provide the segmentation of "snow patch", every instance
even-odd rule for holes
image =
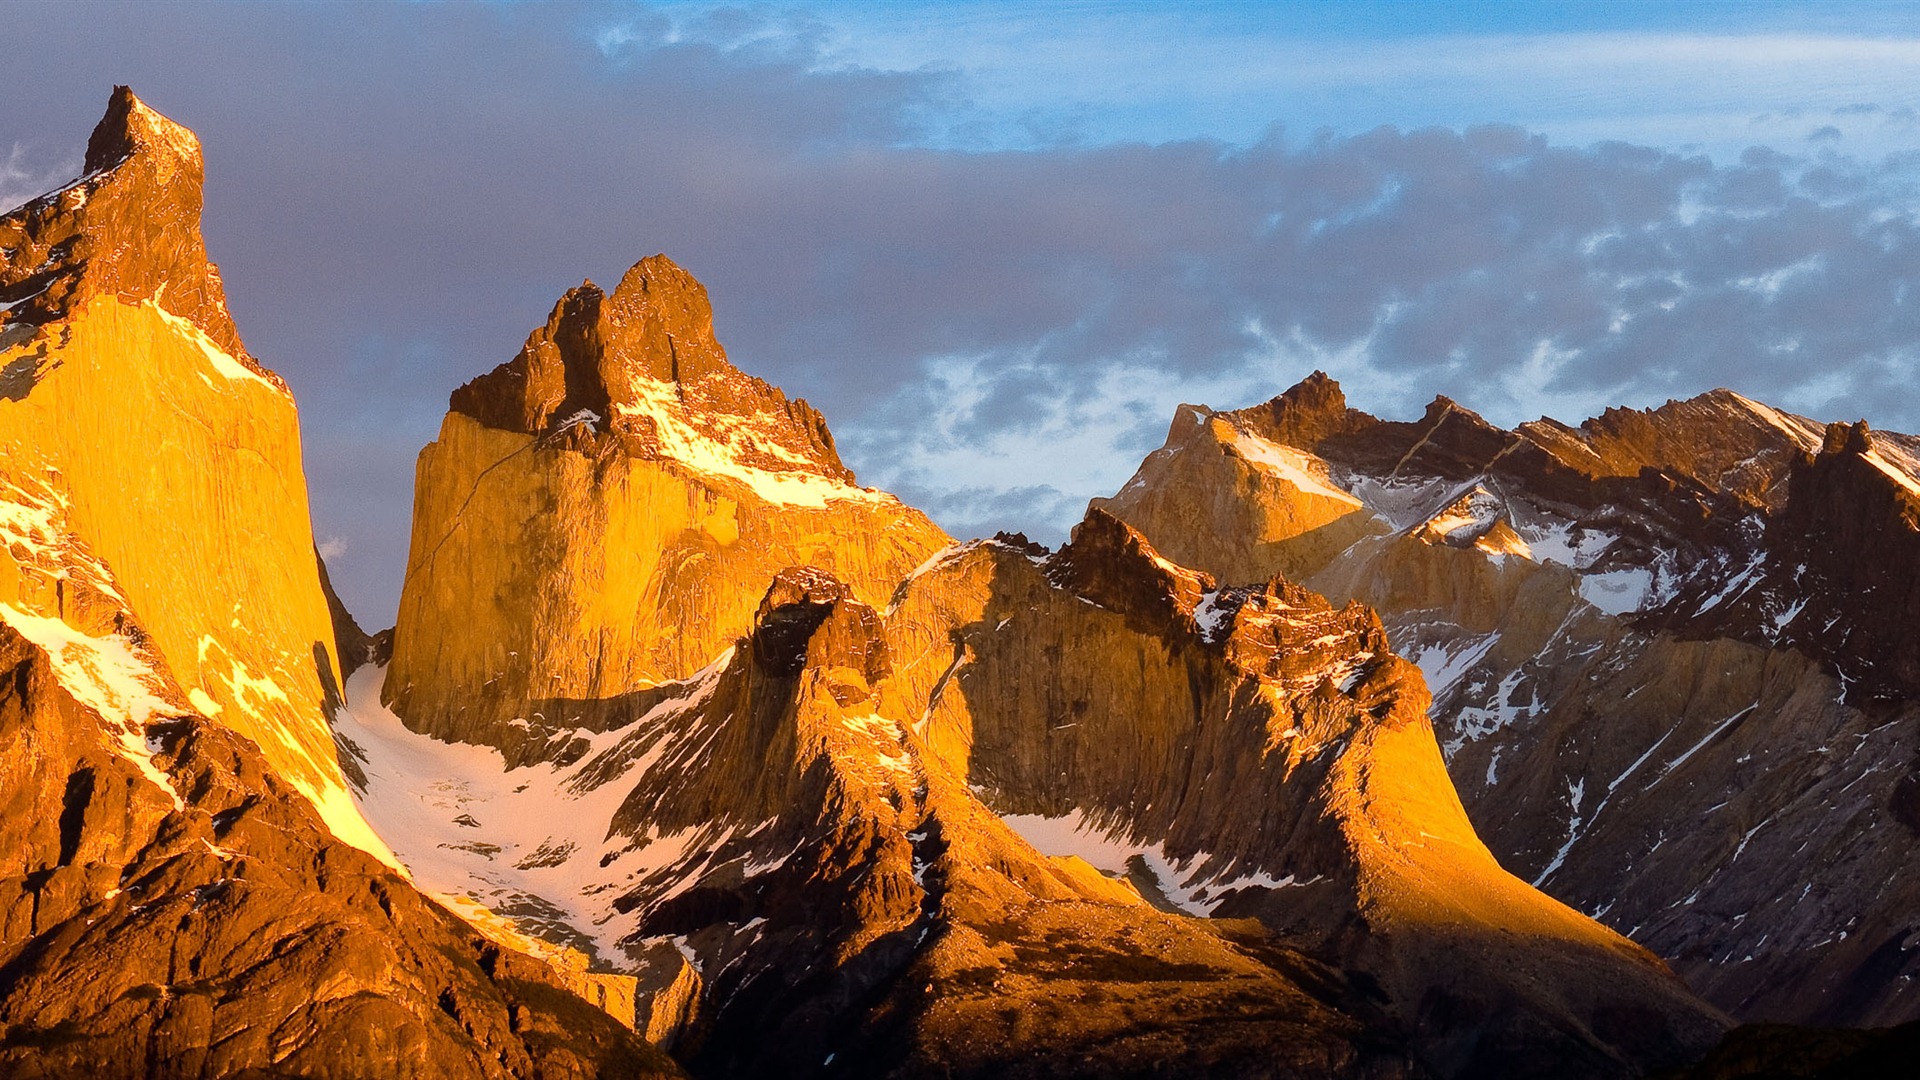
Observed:
[[[743,484],[768,503],[819,509],[836,502],[856,502],[878,505],[894,501],[887,493],[857,486],[808,471],[818,467],[814,462],[782,445],[764,422],[751,418],[716,416],[708,418],[717,431],[713,434],[700,430],[687,421],[676,383],[636,377],[633,388],[637,401],[614,403],[613,410],[622,417],[646,417],[652,420],[660,454],[702,473],[729,478]],[[750,462],[750,454],[764,454],[794,466],[794,471],[774,471]]]
[[[1629,567],[1601,573],[1584,574],[1579,578],[1578,589],[1582,599],[1607,614],[1618,617],[1640,610],[1654,593],[1655,576],[1651,570],[1639,567]]]
[[[0,619],[48,654],[54,674],[70,695],[100,715],[110,727],[115,749],[169,796],[176,810],[184,810],[185,804],[169,777],[151,762],[156,749],[146,738],[146,725],[155,718],[178,713],[155,690],[163,680],[136,651],[130,638],[118,635],[95,638],[59,619],[36,616],[0,601]]]
[[[1481,636],[1424,645],[1419,652],[1410,658],[1420,668],[1433,700],[1438,703],[1498,642],[1500,636],[1497,632]]]
[[[1207,917],[1235,891],[1246,888],[1279,889],[1313,884],[1318,878],[1298,882],[1292,874],[1278,878],[1260,870],[1225,879],[1205,869],[1218,860],[1204,852],[1178,860],[1168,854],[1163,844],[1139,844],[1095,824],[1077,809],[1061,816],[1025,815],[1002,815],[1001,819],[1040,853],[1052,857],[1076,856],[1111,877],[1124,878],[1130,873],[1132,860],[1139,859],[1151,875],[1159,891],[1176,906],[1193,915]]]
[[[638,930],[646,905],[621,913],[612,904],[645,877],[672,877],[673,885],[648,899],[655,902],[696,885],[709,859],[733,837],[735,828],[713,823],[664,834],[652,829],[636,841],[607,831],[634,784],[615,782],[592,785],[583,778],[600,753],[635,735],[644,735],[709,697],[732,654],[730,649],[691,681],[684,696],[664,700],[632,724],[604,733],[576,733],[591,746],[573,765],[539,764],[509,770],[502,753],[488,746],[443,742],[409,730],[380,700],[386,668],[365,664],[348,679],[345,704],[335,713],[335,728],[365,752],[366,791],[357,794],[358,810],[389,845],[422,888],[492,910],[494,922],[515,923],[500,910],[535,907],[591,940],[603,960],[616,961],[625,956],[620,941]],[[637,779],[670,748],[664,736],[624,773]],[[462,817],[484,823],[481,833],[459,823]],[[753,864],[762,873],[776,863]]]
[[[140,306],[147,308],[158,316],[178,335],[200,350],[216,373],[231,381],[243,382],[250,381],[265,387],[277,395],[285,396],[285,392],[226,352],[203,330],[190,320],[167,311],[158,303],[164,291],[164,284],[152,299],[142,301]]]
[[[1268,474],[1286,482],[1302,493],[1328,499],[1357,508],[1363,505],[1359,498],[1334,486],[1325,463],[1316,457],[1251,434],[1226,424],[1227,442],[1248,462],[1258,466]]]

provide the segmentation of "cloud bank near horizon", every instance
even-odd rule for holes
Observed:
[[[1441,392],[1507,425],[1545,413],[1574,421],[1614,404],[1642,406],[1724,385],[1812,416],[1920,431],[1920,319],[1914,312],[1920,151],[1882,152],[1920,128],[1909,103],[1808,99],[1785,138],[1731,156],[1613,141],[1574,145],[1508,124],[1265,133],[1252,140],[1088,141],[1036,108],[1019,145],[956,146],[952,132],[981,117],[962,70],[847,66],[833,26],[800,13],[407,6],[370,9],[348,26],[321,9],[113,9],[116,19],[33,8],[17,53],[27,65],[0,136],[0,202],[70,167],[111,83],[124,81],[203,136],[209,162],[207,233],[250,347],[289,378],[301,401],[318,533],[338,542],[335,575],[350,606],[377,623],[392,610],[404,562],[413,454],[435,434],[449,389],[509,357],[561,292],[585,275],[611,282],[635,259],[663,249],[710,286],[720,335],[739,365],[821,405],[862,482],[893,488],[962,536],[1009,528],[1057,539],[1092,495],[1109,494],[1155,444],[1180,400],[1237,407],[1275,394],[1316,366],[1337,376],[1361,408],[1408,416]]]

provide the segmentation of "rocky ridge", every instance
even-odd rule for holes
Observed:
[[[700,1075],[1627,1076],[1690,1062],[1727,1026],[1651,952],[1508,874],[1504,862],[1675,960],[1715,1001],[1746,1016],[1903,1019],[1907,896],[1887,821],[1916,830],[1907,695],[1916,664],[1898,610],[1910,598],[1920,441],[1786,415],[1731,394],[1506,433],[1443,398],[1411,425],[1360,414],[1324,376],[1248,411],[1181,410],[1166,447],[1054,552],[1012,536],[955,545],[915,510],[853,483],[818,412],[730,366],[701,286],[662,255],[638,263],[614,290],[573,289],[513,359],[455,391],[439,438],[421,453],[412,554],[397,627],[369,638],[335,599],[312,550],[290,397],[239,343],[199,237],[198,143],[122,89],[89,147],[87,176],[0,221],[0,502],[0,798],[0,930],[0,1061],[11,1075],[675,1075],[661,1045]],[[1798,898],[1763,892],[1766,866],[1824,864]],[[117,429],[166,449],[144,457],[85,433],[118,407]]]
[[[706,1075],[916,1075],[934,1068],[957,1075],[1095,1075],[1236,1061],[1269,1075],[1410,1075],[1409,1057],[1382,1028],[1377,1007],[1336,973],[1255,933],[1248,942],[1157,910],[1080,860],[1038,854],[925,751],[911,725],[885,711],[880,690],[894,674],[882,617],[822,570],[794,567],[775,576],[749,633],[693,680],[629,705],[623,718],[552,761],[513,768],[495,748],[463,748],[488,765],[454,772],[446,795],[420,791],[396,768],[411,750],[424,768],[458,751],[414,733],[372,705],[379,669],[359,675],[342,733],[367,750],[368,811],[420,873],[560,940],[585,938],[606,966],[636,970],[647,987],[636,1020]]]
[[[989,544],[958,547],[889,497],[852,486],[817,415],[730,366],[713,340],[705,291],[662,256],[640,262],[611,294],[588,285],[566,295],[513,361],[455,391],[440,439],[421,454],[414,547],[390,666],[356,672],[339,730],[360,761],[366,811],[421,879],[658,989],[636,999],[636,1028],[659,1031],[704,1072],[809,1071],[828,1061],[1003,1069],[1020,1059],[1070,1065],[1017,1026],[983,1042],[960,1039],[946,1018],[1018,1003],[1011,989],[1074,977],[1035,943],[1019,946],[1036,905],[1079,904],[1077,922],[1046,921],[1057,952],[1092,949],[1084,925],[1129,941],[1119,971],[1185,953],[1159,992],[1190,999],[1194,1024],[1227,1020],[1209,986],[1235,969],[1353,1070],[1362,1029],[1387,1037],[1402,1065],[1455,1073],[1542,1065],[1599,1076],[1680,1060],[1715,1039],[1721,1025],[1649,954],[1502,873],[1467,825],[1434,749],[1417,670],[1392,655],[1379,622],[1361,606],[1338,611],[1286,581],[1234,592],[1167,560],[1119,520],[1097,513],[1057,556]],[[1008,651],[959,643],[1002,589],[1016,590]],[[1133,1040],[1138,1011],[1057,1005],[1058,1022]],[[1284,973],[1305,966],[1363,976],[1385,996],[1309,990]],[[1049,839],[1062,830],[1142,857],[1094,867]],[[741,1058],[739,1032],[782,1031],[781,1047]],[[999,997],[944,982],[962,968],[992,973]],[[1396,852],[1421,832],[1451,855],[1409,859]],[[1141,998],[1132,976],[1103,979],[1096,997]],[[996,947],[961,965],[950,950],[983,937]],[[931,973],[914,999],[896,999],[908,971]],[[1226,1025],[1239,1055],[1260,1029]],[[1225,938],[1212,913],[1251,919]],[[1633,1032],[1599,1021],[1638,1008]],[[1095,737],[1052,736],[1086,721]],[[1299,1013],[1302,992],[1326,1013]]]
[[[1543,419],[1506,432],[1442,398],[1416,423],[1381,421],[1348,407],[1336,384],[1318,373],[1269,403],[1228,413],[1183,406],[1166,443],[1105,506],[1181,561],[1243,581],[1281,569],[1334,599],[1358,599],[1378,608],[1395,649],[1421,663],[1434,696],[1433,721],[1468,813],[1504,865],[1673,960],[1692,985],[1735,1015],[1758,1020],[1891,1023],[1912,1018],[1910,916],[1916,898],[1898,870],[1909,827],[1900,823],[1913,760],[1910,640],[1899,630],[1913,604],[1915,440],[1854,426],[1826,427],[1723,390],[1646,411],[1613,410],[1576,428]],[[1782,874],[1806,887],[1782,896]]]
[[[1473,832],[1445,774],[1425,713],[1427,697],[1417,670],[1391,652],[1378,617],[1357,602],[1340,608],[1281,578],[1258,587],[1225,588],[1160,556],[1137,531],[1095,508],[1057,554],[1007,539],[958,547],[902,585],[888,614],[902,673],[890,689],[939,758],[1043,853],[1083,856],[1168,909],[1216,918],[1255,917],[1281,940],[1336,968],[1374,980],[1423,1064],[1443,1075],[1500,1075],[1534,1068],[1600,1075],[1680,1058],[1718,1026],[1653,956],[1529,888],[1500,869]],[[1631,1035],[1603,1018],[1623,1006],[1639,1011]]]
[[[92,634],[61,621],[9,613],[0,633],[0,756],[5,772],[0,874],[0,1068],[13,1077],[282,1074],[323,1077],[675,1076],[676,1065],[574,994],[548,966],[502,947],[418,894],[406,880],[370,856],[337,841],[299,793],[277,778],[259,750],[243,737],[194,713],[140,644],[139,626],[119,619],[116,633]],[[112,598],[95,595],[87,606],[100,611]]]

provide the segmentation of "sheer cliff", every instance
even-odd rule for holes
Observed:
[[[219,273],[206,257],[199,230],[202,166],[197,139],[120,87],[89,142],[83,177],[0,218],[0,445],[0,496],[11,507],[0,520],[0,603],[32,616],[62,618],[70,604],[58,576],[36,573],[59,531],[77,536],[108,566],[128,608],[150,635],[152,650],[198,710],[258,744],[276,772],[317,805],[340,838],[385,855],[348,797],[324,711],[340,686],[338,657],[313,547],[296,411],[284,384],[247,354],[225,308]]]
[[[199,234],[201,159],[194,136],[119,89],[75,183],[0,217],[0,1071],[10,1076],[897,1076],[1628,1077],[1693,1063],[1741,1016],[1904,1020],[1914,894],[1898,862],[1920,822],[1913,707],[1920,440],[1786,415],[1724,391],[1653,410],[1503,431],[1444,398],[1411,424],[1368,417],[1320,375],[1252,410],[1181,409],[1164,448],[1053,551],[1013,534],[956,544],[914,508],[854,482],[820,413],[727,360],[704,287],[662,255],[566,293],[512,359],[459,388],[417,467],[413,534],[396,627],[369,637],[334,596],[313,547],[292,396],[243,346]]]
[[[956,547],[903,585],[888,616],[900,658],[896,710],[919,718],[927,747],[1043,852],[1083,855],[1169,909],[1216,917],[1255,917],[1292,945],[1380,987],[1426,1065],[1446,1075],[1506,1075],[1533,1068],[1599,1075],[1681,1059],[1718,1023],[1652,955],[1502,871],[1467,822],[1425,716],[1428,698],[1417,668],[1393,654],[1377,615],[1357,602],[1339,608],[1281,577],[1255,587],[1229,587],[1165,559],[1136,531],[1096,508],[1057,554],[1007,539]]]
[[[201,167],[196,139],[119,88],[89,145],[85,176],[0,218],[0,803],[0,1071],[11,1077],[296,1075],[320,1077],[677,1076],[673,1062],[568,990],[581,981],[487,938],[417,891],[351,802],[326,713],[339,704],[338,649],[309,526],[295,410],[284,385],[241,348],[198,234]]]
[[[711,308],[701,284],[662,255],[637,263],[610,294],[588,283],[568,293],[514,359],[455,391],[438,440],[423,450],[418,464],[412,544],[385,692],[396,713],[419,731],[512,748],[549,730],[606,723],[603,701],[686,677],[703,668],[751,626],[756,603],[772,575],[791,565],[815,565],[833,572],[870,603],[883,598],[897,580],[948,539],[931,522],[889,495],[853,484],[817,411],[731,366],[713,334]]]

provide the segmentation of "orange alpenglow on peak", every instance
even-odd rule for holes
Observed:
[[[515,358],[453,391],[449,407],[490,427],[542,436],[584,423],[599,431],[614,431],[630,454],[642,457],[672,457],[695,465],[705,442],[716,443],[741,465],[771,473],[808,473],[850,484],[854,476],[841,462],[822,416],[803,400],[790,401],[778,389],[733,367],[714,334],[712,311],[704,286],[662,253],[637,262],[610,294],[589,280],[565,294]]]
[[[589,282],[567,292],[514,358],[454,391],[438,440],[422,450],[417,471],[412,545],[383,695],[414,730],[533,754],[544,738],[534,727],[607,722],[627,694],[695,674],[752,628],[756,602],[774,575],[791,566],[813,566],[836,576],[862,603],[879,608],[902,578],[950,540],[922,514],[885,493],[855,485],[819,412],[732,365],[716,339],[706,289],[663,254],[638,262],[610,293]],[[529,520],[528,506],[550,508]]]
[[[296,411],[283,381],[247,355],[227,311],[219,272],[208,259],[200,229],[203,173],[198,139],[120,86],[88,142],[85,175],[0,217],[0,609],[1,615],[54,641],[72,632],[125,643],[149,669],[159,699],[244,735],[259,746],[269,766],[313,803],[336,836],[392,860],[354,808],[326,717],[339,691],[338,649],[315,558]]]
[[[220,352],[284,392],[284,382],[249,356],[228,312],[220,272],[208,258],[200,229],[204,173],[199,141],[192,132],[149,108],[127,86],[115,88],[106,112],[89,138],[83,176],[66,186],[39,197],[0,218],[0,321],[40,325],[66,316],[97,295],[114,296],[127,303],[150,301],[163,313],[180,318],[205,335]]]

